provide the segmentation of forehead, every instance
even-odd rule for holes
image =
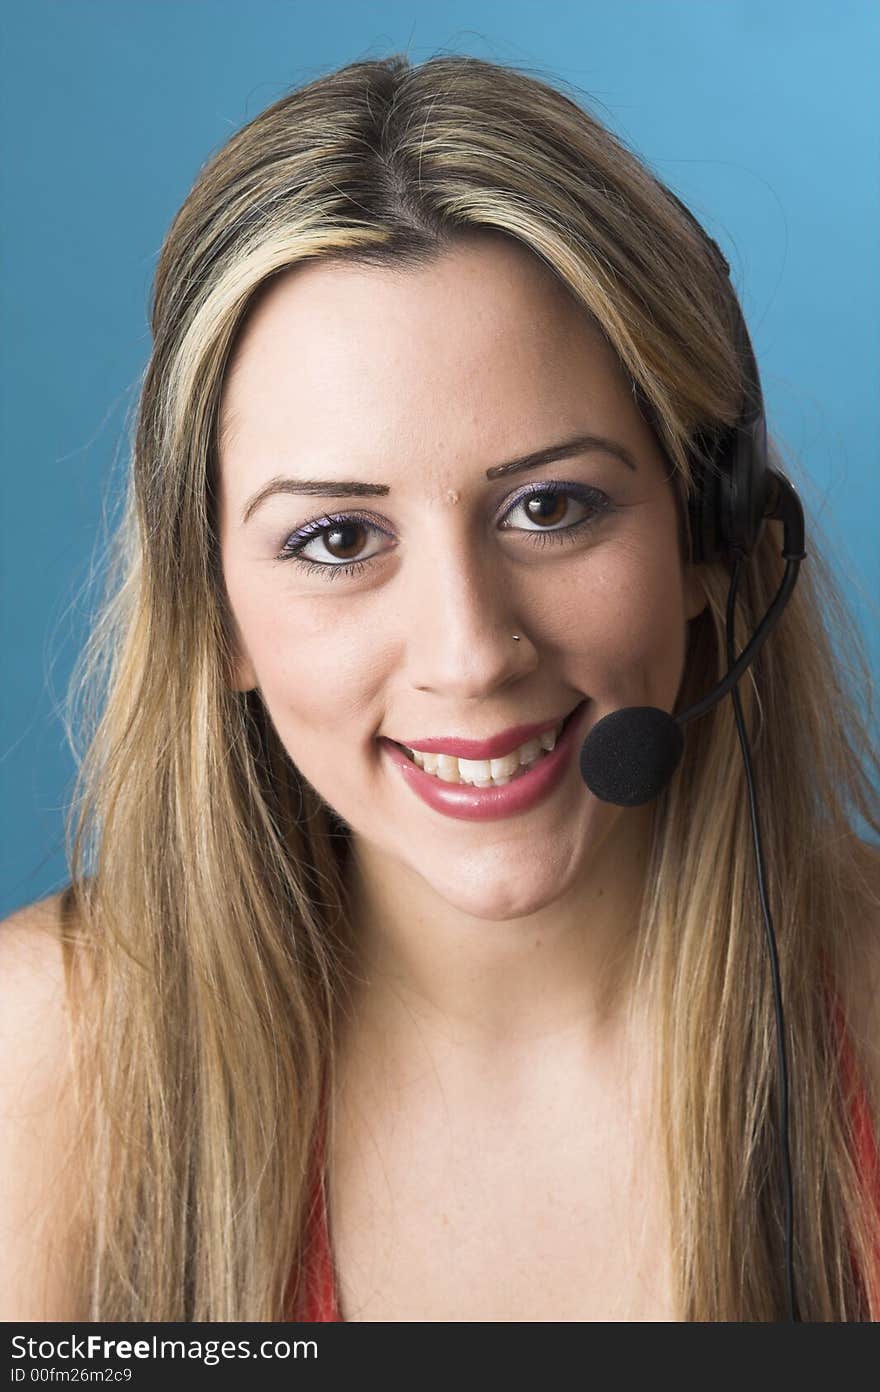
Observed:
[[[614,436],[629,428],[632,448],[645,445],[645,426],[635,408],[626,375],[601,334],[539,258],[506,239],[480,236],[466,240],[422,267],[360,267],[320,259],[281,273],[258,294],[240,331],[223,388],[220,422],[224,473],[231,468],[247,484],[302,455],[337,464],[365,456],[380,461],[383,454],[427,465],[455,456],[486,452],[486,464],[563,435],[568,424]]]

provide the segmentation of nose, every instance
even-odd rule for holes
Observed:
[[[408,599],[403,621],[407,668],[413,688],[458,700],[481,699],[536,669],[538,654],[530,636],[528,615],[517,591],[512,588],[510,570],[502,564],[485,539],[449,538],[448,534],[422,547],[418,560],[411,563],[412,572],[405,583]]]

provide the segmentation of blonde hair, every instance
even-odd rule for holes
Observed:
[[[527,73],[466,56],[438,56],[415,67],[398,55],[351,64],[286,95],[237,132],[204,167],[163,242],[151,305],[153,348],[141,390],[129,486],[114,543],[103,604],[71,684],[68,724],[80,765],[67,834],[71,882],[65,896],[65,954],[76,1032],[83,1207],[70,1220],[82,1319],[129,1321],[263,1321],[287,1318],[304,1281],[310,1169],[323,1089],[333,1080],[334,1022],[349,979],[348,830],[292,765],[257,694],[230,689],[234,639],[219,564],[216,516],[219,399],[236,337],[259,289],[286,268],[314,257],[404,268],[428,264],[465,233],[503,234],[542,259],[611,343],[670,460],[682,499],[692,490],[695,438],[735,422],[743,393],[728,281],[700,235],[641,161],[573,98]],[[785,1317],[775,1029],[742,762],[728,701],[689,726],[683,763],[656,803],[638,965],[658,1013],[659,1069],[677,1303],[682,1320],[773,1320]],[[862,710],[873,694],[863,648],[807,515],[807,558],[789,606],[740,687],[760,796],[772,911],[780,952],[791,1057],[798,1294],[804,1319],[863,1319],[870,1309],[863,1279],[877,1240],[854,1161],[849,1102],[820,975],[824,959],[837,979],[862,960],[865,925],[877,921],[877,852],[854,833],[854,813],[880,834],[880,809],[867,769],[879,770]],[[707,608],[692,624],[679,708],[699,699],[726,671],[727,562],[706,567]],[[768,522],[739,587],[736,650],[753,632],[782,579],[781,528]]]

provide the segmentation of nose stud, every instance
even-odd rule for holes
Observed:
[[[520,639],[519,635],[512,635],[515,641],[520,641]]]

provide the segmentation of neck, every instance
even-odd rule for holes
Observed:
[[[492,921],[467,915],[442,898],[412,870],[357,839],[352,848],[350,901],[354,906],[355,980],[343,1012],[341,1048],[369,1058],[399,1079],[424,1073],[426,1063],[449,1079],[492,1078],[499,1086],[546,1087],[549,1075],[581,1075],[585,1060],[612,1057],[631,1036],[638,1009],[634,982],[645,872],[653,822],[650,808],[627,809],[561,897],[523,918]]]

